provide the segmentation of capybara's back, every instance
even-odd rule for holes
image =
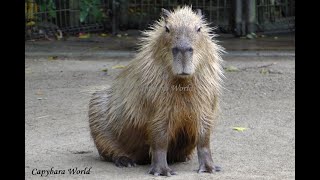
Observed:
[[[213,164],[210,148],[210,135],[218,110],[222,72],[221,64],[222,60],[220,56],[222,49],[213,39],[214,35],[203,18],[200,9],[196,13],[189,7],[185,6],[171,12],[163,9],[162,18],[153,25],[149,31],[144,32],[145,37],[141,38],[141,46],[137,55],[123,71],[119,74],[110,88],[93,94],[89,106],[89,123],[92,137],[101,157],[108,161],[114,162],[118,166],[133,166],[140,164],[152,163],[149,173],[156,175],[164,175],[169,176],[176,173],[168,167],[168,163],[180,162],[188,160],[196,146],[200,165],[198,172],[207,172],[211,173],[217,169]]]

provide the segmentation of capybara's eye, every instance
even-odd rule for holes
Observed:
[[[175,47],[173,49],[172,47],[172,52],[175,56],[179,51],[179,49]]]
[[[193,48],[188,48],[186,49],[187,51],[192,53],[193,52]]]
[[[201,31],[201,27],[200,26],[197,30],[197,32],[200,32]]]
[[[165,26],[167,34],[168,33],[170,32],[170,31],[168,27],[169,26]]]

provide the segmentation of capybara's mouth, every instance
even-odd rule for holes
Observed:
[[[176,74],[180,77],[181,77],[185,78],[190,76],[192,74],[189,73],[183,72],[179,74]]]
[[[190,73],[182,72],[184,73],[178,74],[181,75],[190,75]]]

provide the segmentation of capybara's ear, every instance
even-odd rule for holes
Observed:
[[[161,9],[162,13],[161,14],[164,18],[166,20],[170,14],[171,13],[167,10],[163,8]]]
[[[202,17],[202,13],[201,9],[197,9],[196,12],[196,14],[200,16],[201,17]]]

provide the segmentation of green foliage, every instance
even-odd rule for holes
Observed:
[[[96,20],[97,21],[101,21],[102,19],[103,14],[101,10],[100,9],[101,4],[100,0],[81,0],[80,3],[80,22],[85,22],[85,21],[90,15],[94,17]]]
[[[40,12],[44,12],[47,11],[48,13],[49,18],[55,18],[57,17],[56,12],[56,8],[55,1],[53,0],[47,0],[45,1],[40,1],[38,2],[39,6]]]

